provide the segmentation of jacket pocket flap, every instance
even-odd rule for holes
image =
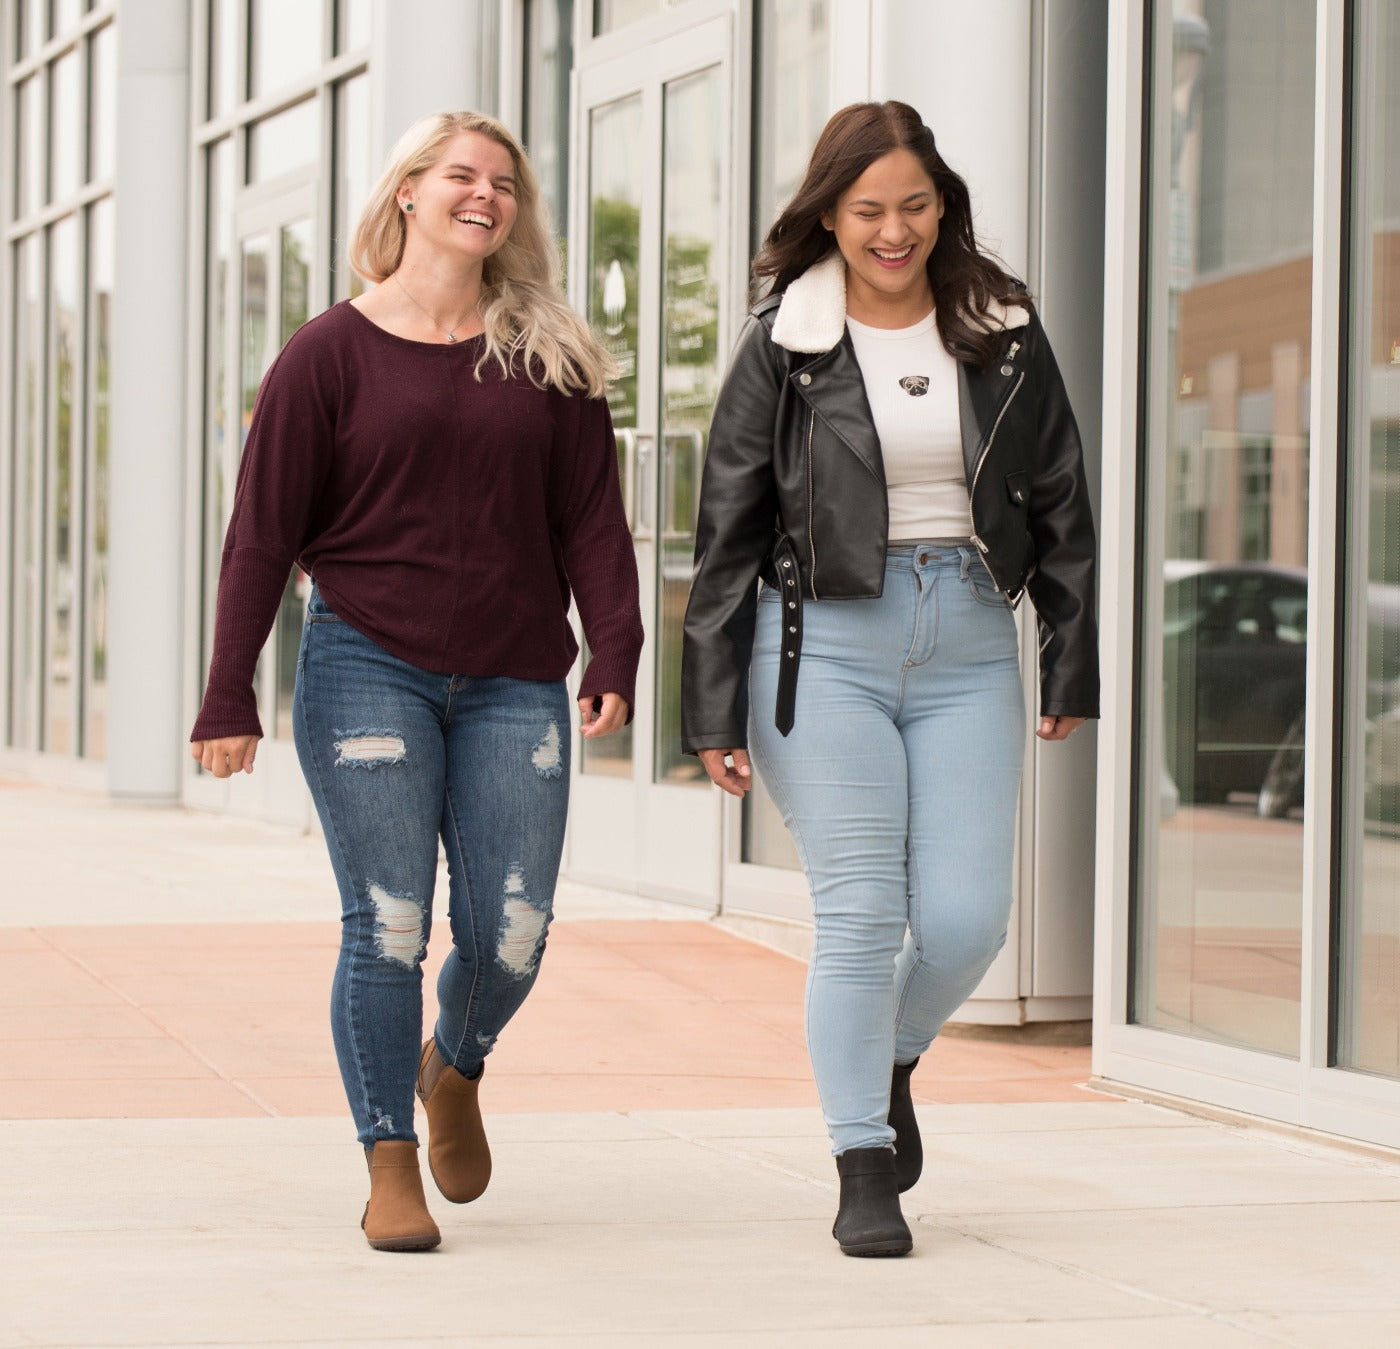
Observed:
[[[1027,506],[1029,502],[1029,480],[1028,473],[1022,471],[1006,475],[1006,486],[1009,500],[1019,506]]]

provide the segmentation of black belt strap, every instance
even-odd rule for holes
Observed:
[[[775,723],[781,735],[787,737],[794,723],[796,686],[801,654],[803,599],[799,568],[795,547],[791,539],[785,535],[780,538],[774,554],[776,579],[781,605],[779,668],[776,702]]]

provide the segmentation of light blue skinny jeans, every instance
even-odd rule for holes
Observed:
[[[414,1139],[414,1094],[423,1024],[422,963],[428,943],[441,837],[449,868],[449,916],[453,944],[437,980],[436,1045],[441,1058],[469,1077],[478,1074],[497,1037],[534,985],[545,944],[562,850],[568,796],[570,732],[569,700],[564,682],[433,674],[392,655],[332,612],[313,588],[298,656],[293,737],[322,825],[342,903],[341,948],[332,988],[331,1023],[337,1058],[360,1143]]]
[[[773,725],[783,610],[775,590],[761,590],[751,680],[751,755],[797,846],[813,896],[815,933],[806,991],[807,1042],[834,1152],[892,1144],[888,1115],[892,1064],[913,1062],[977,985],[1005,941],[1011,903],[1016,807],[1025,743],[1025,717],[1014,615],[971,547],[930,543],[890,548],[881,597],[807,602],[794,728],[785,739]]]

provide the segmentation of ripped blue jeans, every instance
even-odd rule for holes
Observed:
[[[294,735],[299,758],[320,817],[342,901],[341,947],[332,989],[332,1032],[340,1069],[360,1141],[413,1140],[414,1091],[423,1024],[422,965],[430,930],[440,837],[449,869],[449,914],[453,943],[438,978],[437,1048],[444,1061],[472,1077],[534,984],[545,943],[563,843],[569,785],[570,705],[564,682],[433,674],[397,658],[335,615],[313,588],[299,653],[294,704]]]

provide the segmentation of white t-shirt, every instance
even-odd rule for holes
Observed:
[[[962,449],[956,360],[942,347],[932,312],[918,324],[900,329],[875,329],[846,317],[882,452],[888,494],[890,541],[969,538],[972,528]]]

